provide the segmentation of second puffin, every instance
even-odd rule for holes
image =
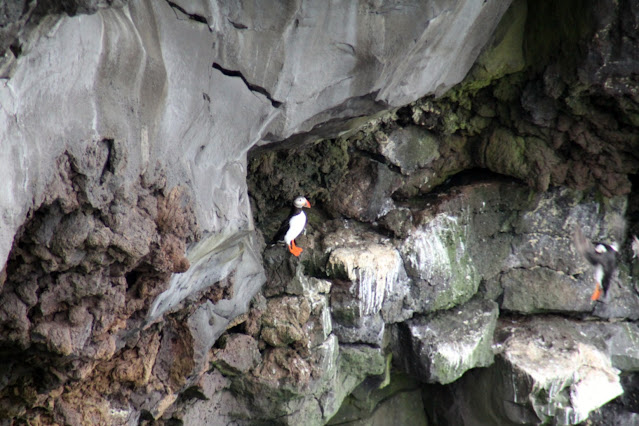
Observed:
[[[582,233],[581,228],[577,226],[573,234],[573,240],[578,252],[586,258],[595,268],[595,276],[596,286],[591,298],[592,301],[599,300],[603,290],[604,299],[605,298],[617,267],[617,243],[608,244],[597,242],[591,243]]]

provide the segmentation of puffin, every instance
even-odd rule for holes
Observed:
[[[573,239],[578,252],[586,258],[595,268],[594,274],[596,282],[596,286],[591,298],[592,301],[599,300],[603,290],[604,299],[606,297],[613,275],[617,267],[617,259],[618,249],[616,243],[609,244],[588,241],[581,230],[577,225],[574,232]]]
[[[298,257],[303,250],[303,249],[295,245],[295,239],[301,234],[305,227],[307,219],[305,214],[302,208],[310,208],[311,206],[308,200],[304,196],[300,196],[294,199],[292,208],[287,218],[283,221],[273,239],[273,244],[281,241],[285,242],[289,250],[294,256]]]

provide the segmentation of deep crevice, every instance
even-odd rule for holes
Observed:
[[[283,103],[272,98],[269,92],[264,88],[251,83],[246,79],[240,71],[226,69],[217,63],[213,63],[212,66],[223,74],[230,77],[238,77],[242,80],[249,90],[259,93],[265,96],[270,102],[274,108],[279,108]]]
[[[371,151],[354,148],[353,151],[360,155],[369,159],[385,165],[389,169],[394,172],[402,175],[401,168],[396,165],[392,163],[385,157],[381,154]]]
[[[105,144],[107,149],[107,157],[102,169],[100,177],[100,183],[102,184],[106,181],[107,173],[108,172],[111,174],[115,174],[115,163],[116,161],[114,149],[114,140],[106,138],[100,141]]]
[[[16,41],[9,46],[9,50],[11,51],[15,58],[18,58],[22,53],[22,45],[17,41]]]
[[[206,18],[200,15],[188,13],[186,10],[179,5],[171,1],[167,1],[170,7],[177,10],[183,14],[189,17],[189,19],[205,24],[209,27],[208,22]]]
[[[242,30],[242,29],[246,29],[248,28],[246,25],[232,21],[229,19],[226,20],[234,27],[234,28]]]
[[[523,186],[527,186],[525,182],[515,177],[498,173],[485,168],[477,167],[473,167],[450,176],[442,183],[431,189],[430,194],[435,194],[446,193],[456,187],[460,187],[478,183],[493,182],[510,182],[520,184]]]

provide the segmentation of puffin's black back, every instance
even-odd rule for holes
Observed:
[[[287,218],[283,220],[278,230],[275,235],[271,240],[270,244],[275,244],[279,242],[284,240],[285,235],[289,228],[289,224],[290,218],[301,212],[303,208],[296,208],[294,205],[291,209]]]

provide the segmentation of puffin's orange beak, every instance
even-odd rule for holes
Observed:
[[[305,206],[305,207],[310,208],[311,208],[310,201],[309,203],[307,199]]]

